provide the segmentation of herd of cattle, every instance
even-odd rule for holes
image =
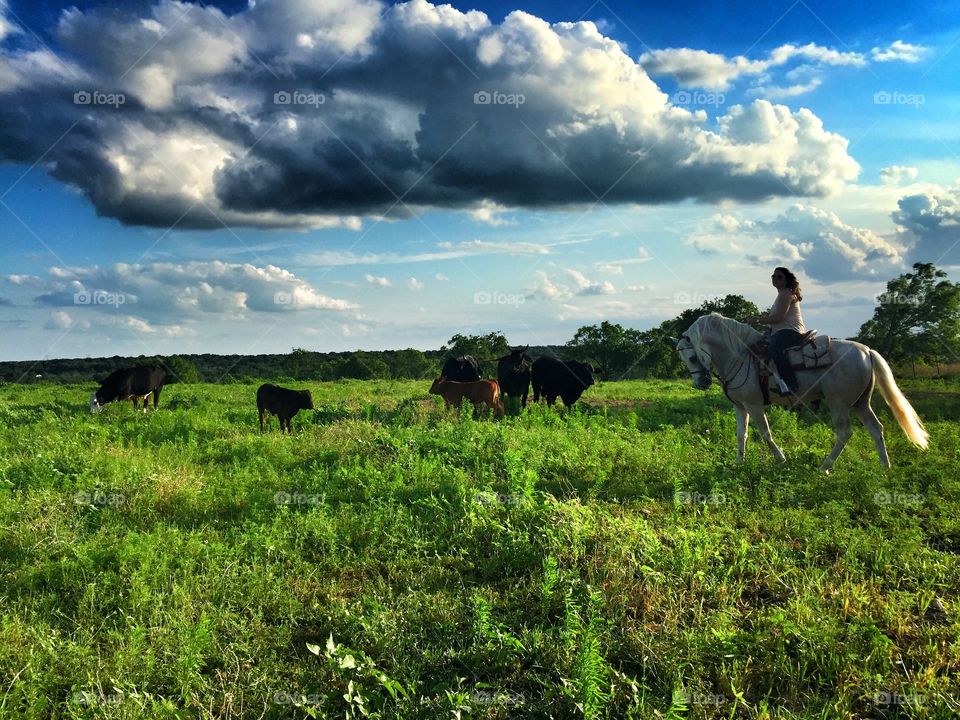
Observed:
[[[505,414],[502,395],[520,398],[522,406],[526,406],[531,383],[536,403],[544,396],[548,405],[553,405],[559,396],[566,407],[573,405],[594,382],[595,368],[587,363],[560,360],[544,356],[534,361],[527,353],[528,346],[511,348],[511,353],[498,359],[496,381],[482,379],[480,363],[472,356],[466,355],[448,359],[444,365],[440,376],[432,383],[429,392],[443,397],[446,405],[459,407],[466,397],[478,411],[486,405],[500,418]],[[158,406],[161,390],[169,379],[165,368],[154,366],[138,366],[115,371],[104,380],[90,398],[89,405],[91,413],[99,412],[106,403],[121,400],[131,400],[136,410],[141,399],[145,413],[152,394],[154,410]],[[261,431],[267,415],[278,417],[281,431],[291,432],[291,419],[302,409],[313,409],[312,395],[308,390],[292,390],[267,383],[259,386],[256,397]]]

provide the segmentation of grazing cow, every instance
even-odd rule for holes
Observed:
[[[463,398],[468,398],[473,405],[476,412],[480,411],[482,405],[492,408],[497,417],[503,417],[505,413],[498,382],[490,380],[482,380],[471,382],[462,382],[450,381],[441,376],[434,381],[429,389],[430,393],[442,396],[447,407],[454,406],[460,408]]]
[[[167,373],[164,368],[156,366],[136,366],[115,371],[102,381],[99,388],[91,395],[89,402],[90,413],[98,413],[106,403],[118,400],[132,400],[134,410],[138,409],[138,400],[143,398],[143,412],[147,412],[147,399],[152,393],[154,410],[157,409],[160,393],[167,380]]]
[[[279,420],[281,434],[286,427],[287,433],[292,434],[291,419],[302,409],[309,410],[314,408],[311,394],[309,390],[292,390],[267,383],[260,386],[257,392],[257,405],[259,413],[260,429],[264,431],[264,414],[274,414]]]
[[[534,402],[538,402],[541,395],[545,397],[548,405],[553,405],[557,397],[561,397],[565,406],[570,407],[579,399],[584,391],[594,383],[595,369],[589,364],[576,361],[562,361],[549,357],[540,357],[532,364],[532,380],[534,395]]]
[[[514,397],[522,397],[521,406],[525,407],[527,403],[531,374],[532,359],[526,352],[529,346],[519,346],[511,349],[511,353],[498,359],[498,382],[504,395]]]
[[[449,358],[444,364],[440,375],[448,381],[461,382],[473,382],[481,380],[481,367],[479,361],[469,355]]]

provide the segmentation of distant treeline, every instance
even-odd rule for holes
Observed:
[[[449,351],[421,351],[416,349],[327,353],[298,350],[284,354],[242,355],[191,354],[172,356],[154,356],[54,359],[35,361],[0,362],[0,382],[38,382],[83,383],[101,380],[117,369],[134,365],[159,364],[168,368],[180,382],[203,382],[226,383],[268,378],[297,380],[328,381],[343,379],[427,379],[437,376],[444,359],[453,353]],[[562,346],[530,347],[532,355],[548,354],[565,357],[570,355],[572,349]],[[483,358],[484,376],[496,377],[496,361],[490,358]]]
[[[436,377],[446,357],[469,354],[481,361],[483,376],[496,379],[496,359],[509,353],[510,344],[502,333],[494,332],[484,335],[455,335],[438,350],[421,351],[416,349],[325,353],[297,347],[287,354],[253,355],[183,355],[163,357],[120,357],[12,362],[0,362],[0,382],[29,382],[40,381],[72,383],[100,380],[118,368],[141,364],[163,364],[179,382],[225,382],[264,379],[303,381],[330,381],[344,379],[424,379]],[[931,263],[915,263],[911,271],[888,282],[886,292],[879,296],[872,318],[863,324],[855,339],[864,342],[899,367],[933,367],[939,372],[944,365],[960,363],[960,283],[954,283]],[[735,319],[759,313],[756,305],[742,296],[733,294],[709,300],[655,327],[643,331],[608,322],[581,327],[566,345],[530,346],[528,352],[534,359],[543,355],[590,362],[600,370],[600,380],[685,377],[686,373],[674,348],[676,340],[700,316],[714,311]],[[527,345],[526,338],[511,338],[512,344]]]

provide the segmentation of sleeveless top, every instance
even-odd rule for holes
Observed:
[[[779,292],[776,300],[770,310],[769,314],[771,321],[771,333],[786,329],[790,329],[802,334],[805,330],[800,310],[800,305],[791,289],[785,288]]]

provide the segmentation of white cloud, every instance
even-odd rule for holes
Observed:
[[[375,276],[369,273],[364,275],[364,279],[369,283],[382,287],[387,287],[391,285],[390,281],[387,277],[381,276]]]
[[[172,322],[199,320],[206,316],[217,316],[229,319],[244,319],[249,312],[293,312],[305,310],[321,310],[342,313],[357,308],[353,303],[323,295],[308,283],[287,270],[273,265],[261,266],[213,261],[206,262],[133,264],[119,263],[110,266],[52,267],[45,279],[11,275],[3,279],[11,285],[19,286],[33,294],[36,304],[53,308],[74,307],[72,317],[82,314],[89,319],[113,318],[130,317],[135,318],[118,324],[142,332],[161,332],[168,335],[179,334],[184,328],[172,328]],[[155,325],[165,326],[163,330],[150,330]]]
[[[485,199],[476,207],[470,211],[471,217],[476,221],[495,227],[500,226],[515,225],[516,221],[501,217],[499,216],[509,209],[495,202]]]
[[[643,69],[592,22],[549,22],[517,10],[495,24],[483,13],[415,0],[397,5],[341,0],[264,0],[229,16],[212,6],[160,0],[156,4],[64,11],[56,35],[73,70],[29,47],[4,50],[0,82],[0,160],[28,165],[44,152],[52,176],[79,189],[100,214],[136,225],[209,229],[236,226],[305,228],[360,226],[360,217],[404,217],[428,207],[470,211],[478,222],[504,224],[504,208],[569,208],[590,205],[602,190],[607,203],[657,203],[685,200],[757,200],[792,194],[821,196],[838,190],[858,173],[843,138],[825,130],[816,115],[758,101],[733,108],[712,127],[704,126],[705,114],[674,106]],[[699,63],[716,69],[701,73],[705,83],[721,87],[739,75],[794,60],[821,65],[857,64],[856,55],[811,45],[779,47],[764,61],[729,59],[691,50],[695,63],[665,50],[654,56],[674,74]],[[86,88],[130,95],[122,109],[73,103],[73,93]],[[476,93],[522,94],[524,102],[512,108],[474,101]],[[56,142],[74,122],[79,128],[66,144]],[[761,124],[765,132],[745,136],[741,126]]]
[[[407,281],[407,288],[413,291],[418,291],[422,290],[425,286],[424,282],[418,280],[414,277],[410,277]]]
[[[911,181],[915,180],[919,172],[916,167],[895,165],[881,168],[880,175],[881,183],[888,186],[896,186],[901,184],[904,180]]]
[[[732,82],[744,76],[761,76],[796,59],[821,66],[848,66],[861,67],[867,64],[867,59],[861,54],[853,52],[842,52],[811,43],[804,45],[785,44],[773,49],[764,60],[751,60],[743,56],[729,58],[720,54],[686,48],[674,48],[649,51],[640,57],[639,62],[652,75],[670,75],[682,87],[728,90]],[[809,83],[808,89],[813,89],[818,83]],[[800,90],[780,95],[800,94]],[[794,88],[805,87],[798,85]]]
[[[907,43],[897,39],[886,48],[874,47],[871,51],[871,57],[874,61],[881,62],[897,61],[911,63],[915,63],[920,61],[924,58],[928,51],[926,47]]]
[[[449,281],[449,277],[441,273],[438,273],[434,276],[437,281],[442,282],[447,282]]]
[[[960,265],[960,185],[903,196],[898,203],[898,208],[891,216],[900,228],[903,238],[912,244],[910,255],[913,260],[938,264]]]
[[[786,264],[796,266],[812,278],[828,282],[861,279],[884,279],[901,267],[904,261],[902,248],[868,229],[851,226],[844,223],[835,214],[802,204],[795,204],[771,222],[755,221],[744,228],[754,237],[770,241],[770,254],[764,257],[755,254],[748,257],[754,261],[770,265]]]

